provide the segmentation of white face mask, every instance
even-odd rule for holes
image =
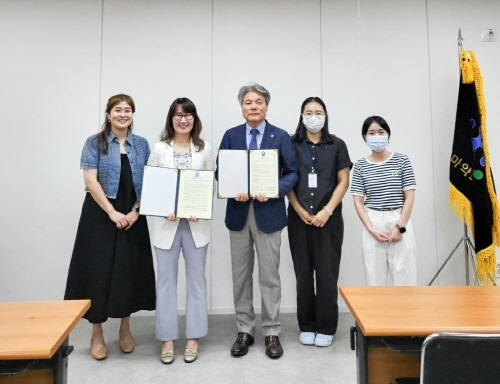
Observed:
[[[325,115],[321,116],[311,115],[313,116],[303,116],[303,120],[302,118],[303,123],[309,132],[314,133],[319,132],[323,127],[325,123]]]
[[[389,139],[388,136],[377,135],[375,136],[367,136],[366,138],[366,142],[369,147],[374,151],[377,152],[383,152],[389,143]]]

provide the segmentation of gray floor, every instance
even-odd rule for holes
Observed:
[[[94,360],[89,353],[91,326],[85,319],[80,322],[70,335],[70,344],[76,348],[69,358],[68,384],[123,383],[210,383],[225,384],[283,383],[290,384],[303,383],[312,384],[321,383],[352,384],[356,382],[356,373],[355,352],[350,350],[349,329],[354,323],[351,314],[341,313],[338,330],[331,347],[323,348],[301,345],[298,340],[299,332],[295,314],[281,314],[282,330],[280,339],[284,348],[284,354],[281,358],[273,360],[265,356],[264,337],[258,332],[255,342],[246,356],[235,358],[230,355],[230,348],[236,337],[236,332],[234,315],[209,315],[209,334],[199,341],[199,357],[194,363],[188,364],[184,362],[182,356],[185,346],[185,339],[179,339],[175,347],[176,360],[170,365],[161,364],[159,357],[161,344],[154,336],[154,316],[132,316],[131,325],[136,344],[135,352],[126,355],[120,351],[118,343],[118,333],[119,321],[111,319],[104,326],[105,337],[108,350],[108,357],[101,361]]]

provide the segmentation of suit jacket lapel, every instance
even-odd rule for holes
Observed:
[[[202,168],[200,168],[201,152],[196,152],[197,147],[194,145],[192,141],[191,142],[190,147],[192,160],[191,167],[191,169],[198,170]]]
[[[249,148],[247,148],[246,135],[246,124],[244,124],[239,127],[239,128],[241,132],[237,132],[236,138],[235,138],[237,142],[236,143],[236,147],[233,149],[239,149],[237,148],[245,149],[245,150]]]
[[[272,126],[266,121],[266,125],[264,133],[260,147],[262,149],[269,149],[275,137],[274,132],[274,127]]]
[[[175,166],[173,150],[174,140],[172,140],[170,144],[165,143],[165,166],[169,168],[174,168]]]

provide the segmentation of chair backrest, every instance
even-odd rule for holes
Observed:
[[[420,380],[421,384],[500,384],[500,334],[436,333],[427,337],[422,346],[421,369],[421,375]]]

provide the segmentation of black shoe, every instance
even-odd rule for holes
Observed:
[[[250,334],[242,332],[239,332],[236,340],[231,349],[231,355],[236,356],[242,356],[247,354],[248,352],[248,347],[254,343],[254,339]]]
[[[266,355],[269,357],[274,358],[278,358],[282,356],[283,354],[283,349],[280,343],[279,338],[277,335],[273,335],[265,337],[266,351]]]

